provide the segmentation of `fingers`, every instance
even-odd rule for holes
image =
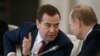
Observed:
[[[32,39],[31,32],[29,32],[28,38],[26,37],[24,37],[23,41],[23,45],[21,46],[25,46],[29,45],[30,47]]]
[[[31,43],[31,41],[25,37],[24,36],[22,47],[22,51],[23,55],[26,55],[30,53]]]
[[[32,40],[31,32],[30,31],[28,36],[30,41]]]
[[[23,46],[22,44],[23,47],[28,46],[26,45],[30,42],[29,41],[25,36],[23,40]]]
[[[31,32],[29,32],[28,37],[29,38],[25,37],[23,38],[26,39],[30,41],[32,40]]]

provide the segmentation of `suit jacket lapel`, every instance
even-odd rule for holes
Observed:
[[[94,35],[97,33],[94,33],[98,31],[98,28],[100,28],[98,24],[94,24],[96,25],[94,26],[91,33],[87,36],[85,41],[83,43],[81,51],[82,49],[81,53],[84,49],[85,51],[86,45],[87,43],[88,45],[88,42],[93,36]]]
[[[45,51],[50,49],[55,46],[60,46],[58,48],[61,46],[58,40],[59,38],[58,37],[55,39],[56,40],[48,43]],[[57,50],[55,50],[50,52],[49,52],[44,55],[47,56],[53,56],[51,54],[55,53],[53,52],[55,51]]]
[[[32,48],[37,35],[38,31],[36,27],[35,25],[35,27],[31,29],[32,39],[31,50]]]

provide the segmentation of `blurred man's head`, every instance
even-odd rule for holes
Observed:
[[[50,41],[56,40],[54,39],[57,37],[59,29],[59,25],[60,19],[61,17],[59,12],[57,8],[51,5],[44,5],[40,7],[37,13],[37,20],[36,21],[37,27],[41,36],[44,40],[49,42]]]
[[[70,15],[70,19],[71,29],[73,33],[74,34],[78,37],[76,38],[83,39],[83,36],[81,36],[85,34],[83,33],[86,29],[87,27],[87,29],[94,26],[97,22],[97,18],[93,10],[90,6],[82,4],[79,5],[78,5],[71,11]]]

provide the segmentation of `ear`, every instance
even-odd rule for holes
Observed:
[[[76,23],[77,24],[80,29],[82,25],[80,20],[79,19],[75,19]]]

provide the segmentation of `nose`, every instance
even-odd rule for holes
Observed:
[[[50,32],[53,33],[55,32],[55,28],[54,27],[50,27]]]

